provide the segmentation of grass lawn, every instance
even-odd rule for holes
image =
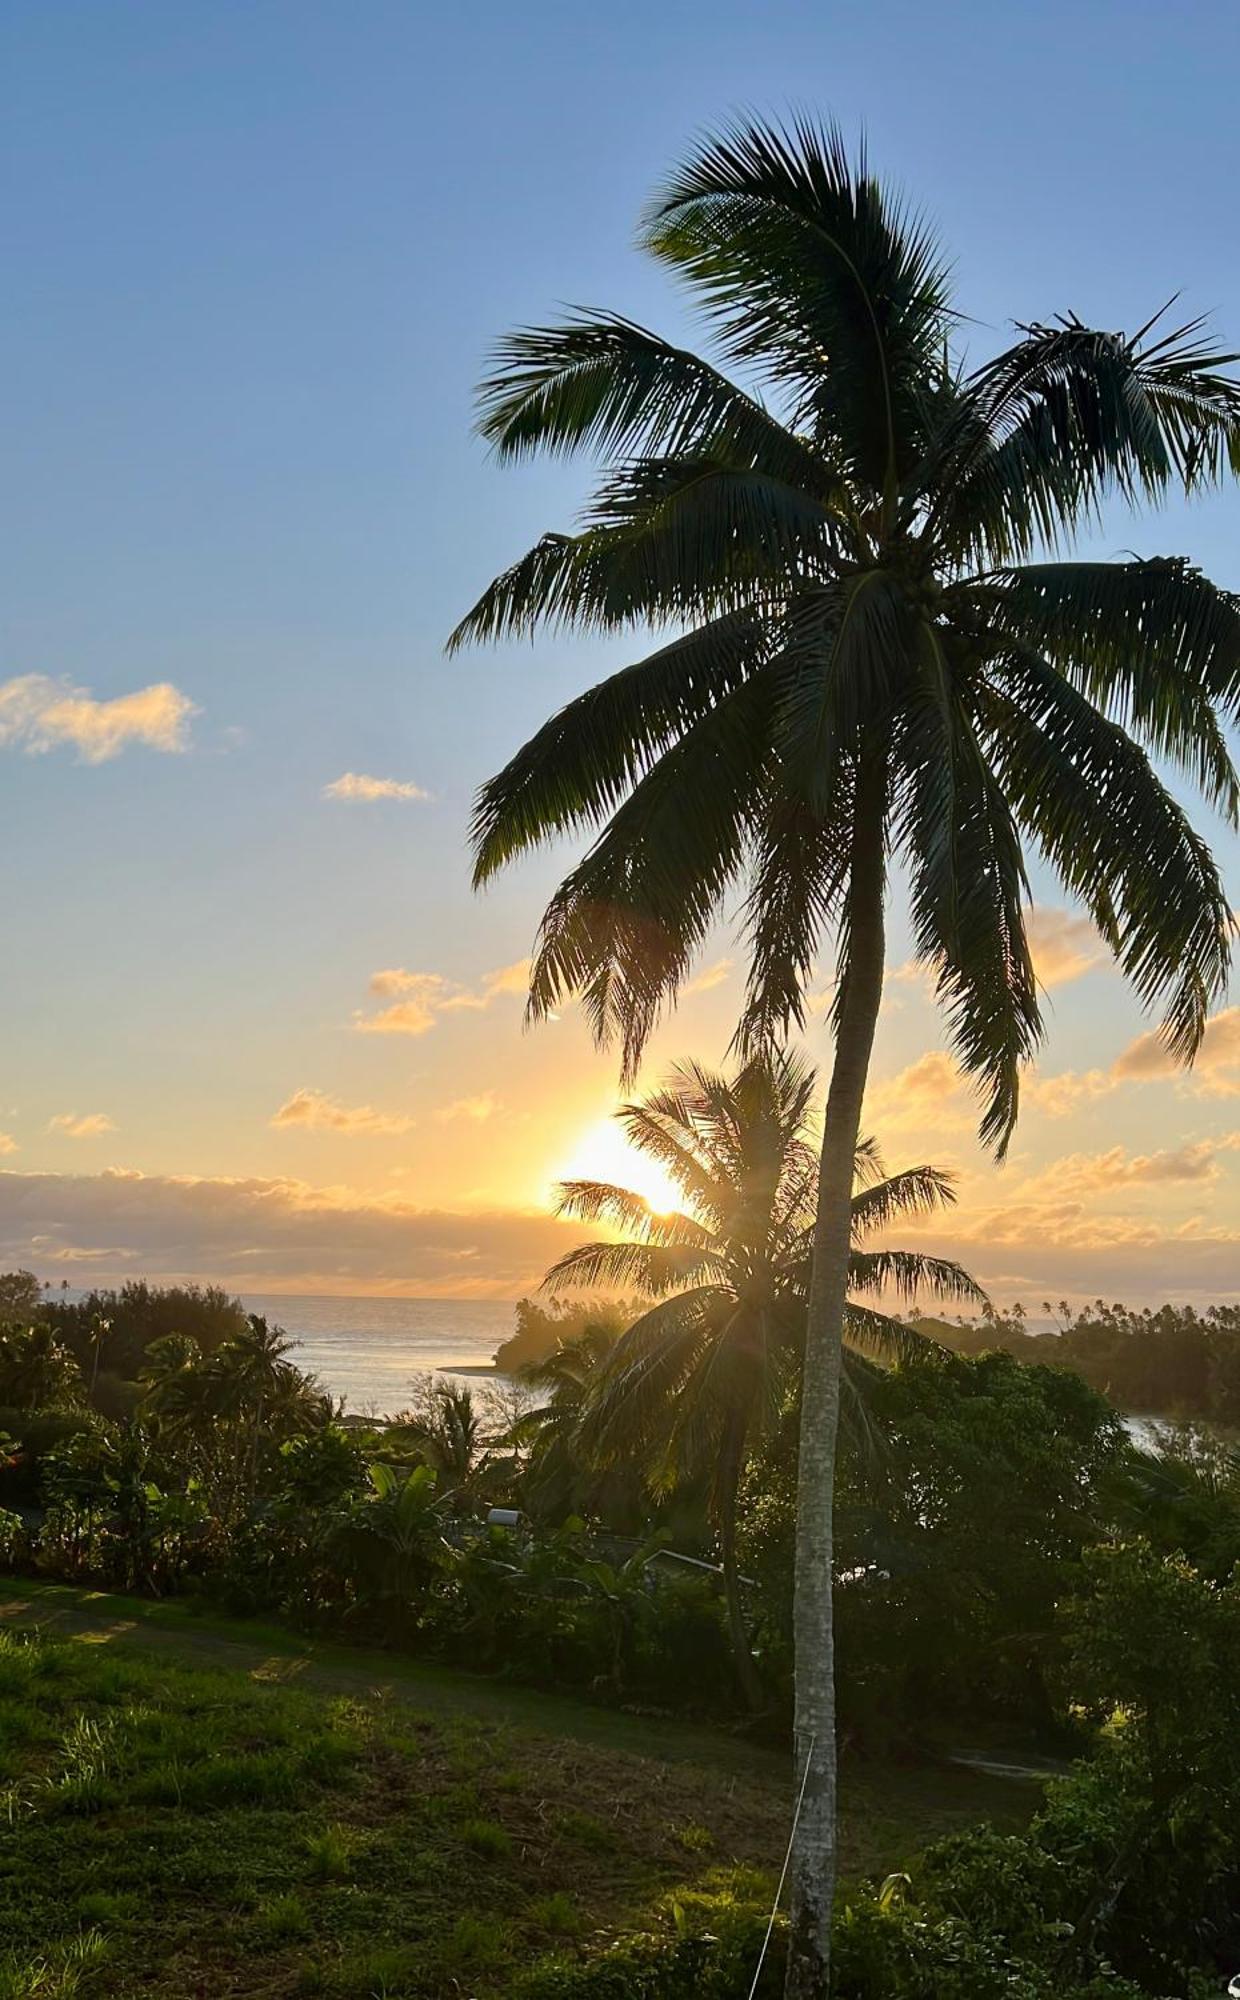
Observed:
[[[54,1638],[13,1628],[0,1632],[0,2000],[58,2000],[58,1996],[323,1996],[323,2000],[507,1994],[518,1968],[549,1952],[585,1950],[619,1929],[656,1922],[675,1888],[766,1894],[786,1840],[788,1799],[782,1759],[698,1754],[670,1758],[639,1754],[646,1724],[621,1715],[611,1742],[586,1740],[575,1728],[582,1707],[542,1696],[537,1728],[506,1713],[503,1689],[487,1714],[484,1683],[463,1681],[455,1708],[437,1681],[435,1703],[419,1708],[416,1680],[377,1687],[354,1661],[354,1685],[333,1685],[348,1669],[346,1653],[270,1652],[222,1624],[208,1637],[225,1657],[206,1664],[173,1619],[147,1628],[106,1614]],[[961,1771],[869,1769],[850,1774],[845,1813],[846,1866],[855,1874],[896,1866],[933,1834],[979,1816],[1013,1820],[1032,1804],[1030,1789]],[[281,1669],[292,1657],[305,1668],[293,1686]]]

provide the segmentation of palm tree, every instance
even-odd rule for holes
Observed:
[[[506,1439],[522,1454],[520,1485],[524,1508],[535,1519],[557,1522],[588,1509],[602,1513],[610,1526],[616,1527],[633,1511],[633,1502],[643,1497],[630,1466],[601,1468],[586,1461],[578,1443],[583,1414],[594,1387],[621,1334],[621,1323],[603,1311],[577,1332],[562,1338],[550,1355],[521,1369],[520,1383],[541,1399],[520,1412]]]
[[[395,1419],[393,1427],[406,1434],[416,1446],[425,1463],[430,1465],[445,1488],[443,1499],[450,1498],[475,1484],[490,1462],[483,1418],[469,1386],[425,1377],[416,1387],[416,1402]]]
[[[139,1407],[142,1417],[152,1423],[156,1429],[174,1434],[195,1428],[213,1419],[214,1411],[208,1407],[203,1350],[193,1337],[180,1334],[169,1334],[152,1341],[147,1347],[139,1380],[142,1392]]]
[[[582,1399],[579,1437],[587,1455],[615,1463],[646,1462],[656,1489],[708,1471],[711,1510],[718,1534],[729,1625],[740,1684],[753,1707],[762,1700],[744,1617],[737,1560],[737,1494],[755,1429],[783,1411],[801,1373],[818,1161],[808,1140],[815,1076],[802,1060],[786,1053],[752,1058],[729,1079],[691,1063],[674,1070],[662,1090],[617,1112],[630,1144],[658,1162],[685,1197],[683,1210],[658,1215],[640,1195],[610,1184],[578,1180],[561,1185],[558,1212],[623,1228],[624,1238],[581,1245],[562,1258],[544,1280],[550,1289],[633,1288],[654,1301],[592,1370]],[[896,1216],[932,1210],[955,1200],[949,1175],[925,1165],[886,1179],[877,1149],[867,1140],[856,1149],[850,1291],[873,1296],[894,1290],[909,1301],[922,1294],[983,1304],[986,1296],[959,1265],[913,1252],[860,1247],[864,1237]],[[853,1347],[895,1357],[922,1338],[874,1307],[850,1298],[844,1334]],[[859,1396],[857,1377],[845,1370],[845,1383]]]
[[[819,1187],[799,1455],[795,1738],[801,1804],[792,1867],[789,1993],[800,2000],[826,1993],[834,1870],[835,1763],[831,1589],[833,1477],[855,1149],[883,979],[885,900],[891,865],[907,876],[916,954],[932,969],[956,1054],[982,1092],[982,1136],[1002,1155],[1016,1119],[1020,1075],[1043,1031],[1025,924],[1029,846],[1091,917],[1179,1060],[1191,1060],[1230,963],[1231,917],[1210,852],[1152,765],[1163,759],[1234,823],[1239,789],[1221,724],[1240,709],[1240,605],[1181,559],[1068,562],[1060,554],[1112,494],[1131,504],[1215,485],[1240,463],[1240,387],[1196,323],[1164,333],[1152,320],[1132,335],[1093,330],[1073,316],[1022,328],[1007,351],[971,370],[961,358],[945,266],[930,234],[829,131],[804,119],[786,131],[746,123],[703,142],[664,187],[645,220],[645,244],[694,288],[721,356],[752,376],[752,393],[710,362],[616,315],[583,313],[508,337],[481,395],[481,429],[502,458],[589,448],[611,459],[580,532],[548,535],[485,590],[452,643],[521,636],[547,624],[605,632],[650,625],[664,634],[657,650],[569,704],[480,792],[474,826],[477,883],[532,846],[586,828],[596,837],[548,904],[531,969],[530,1013],[538,1018],[580,993],[599,1040],[619,1039],[626,1077],[736,888],[744,890],[749,962],[741,1047],[801,1023],[811,968],[835,940],[834,1050]]]

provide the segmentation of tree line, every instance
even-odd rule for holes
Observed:
[[[1005,1314],[989,1309],[973,1321],[918,1320],[922,1330],[964,1354],[1000,1349],[1022,1360],[1071,1369],[1123,1411],[1183,1422],[1201,1422],[1228,1433],[1240,1431],[1240,1305],[1215,1304],[1201,1312],[1190,1306],[1134,1309],[1099,1299],[1075,1310],[1065,1300],[1056,1308],[1043,1301],[1043,1316],[1056,1319],[1051,1331],[1030,1332],[1027,1309],[1018,1304]]]

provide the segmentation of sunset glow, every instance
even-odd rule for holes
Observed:
[[[556,1180],[591,1180],[604,1182],[638,1193],[657,1214],[670,1213],[684,1206],[684,1196],[673,1179],[655,1162],[629,1144],[619,1124],[605,1118],[590,1128]]]

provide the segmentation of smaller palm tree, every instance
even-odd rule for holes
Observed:
[[[581,1447],[604,1463],[641,1458],[657,1491],[707,1472],[731,1633],[740,1684],[755,1705],[760,1693],[746,1629],[736,1554],[737,1497],[741,1474],[757,1431],[784,1412],[800,1381],[819,1157],[809,1138],[816,1075],[806,1063],[785,1052],[750,1059],[730,1079],[692,1064],[674,1070],[663,1090],[616,1113],[631,1145],[658,1163],[684,1195],[684,1208],[661,1215],[633,1191],[594,1181],[568,1181],[559,1188],[559,1213],[612,1226],[624,1235],[575,1248],[555,1265],[544,1282],[549,1289],[620,1289],[641,1293],[652,1302],[592,1373],[579,1428]],[[865,1247],[865,1240],[897,1217],[931,1211],[955,1200],[950,1174],[926,1165],[888,1177],[873,1141],[857,1149],[847,1338],[853,1351],[895,1360],[923,1339],[873,1302],[887,1295],[963,1299],[982,1305],[986,1296],[961,1266],[917,1252]],[[847,1415],[860,1420],[864,1368],[853,1359],[843,1373]]]
[[[510,1441],[521,1454],[520,1492],[525,1509],[535,1520],[557,1524],[574,1515],[597,1514],[612,1528],[626,1531],[640,1524],[647,1510],[647,1496],[639,1468],[629,1463],[601,1465],[584,1457],[578,1441],[582,1420],[599,1377],[627,1324],[619,1309],[609,1306],[571,1335],[562,1338],[549,1356],[522,1369],[520,1383],[538,1399],[522,1410],[510,1432]]]
[[[413,1445],[421,1459],[434,1470],[445,1499],[464,1499],[495,1465],[484,1416],[468,1386],[424,1377],[414,1384],[415,1402],[395,1419],[392,1429]]]

